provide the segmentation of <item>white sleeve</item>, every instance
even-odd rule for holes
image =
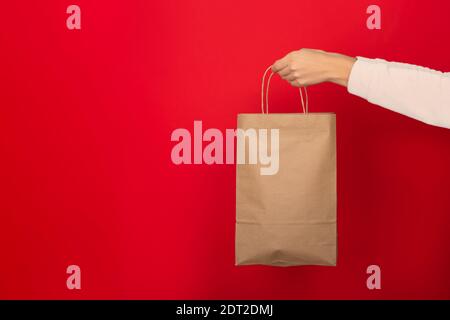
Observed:
[[[450,73],[445,73],[427,68],[409,64],[393,62],[389,62],[381,59],[369,59],[361,57],[357,57],[357,61],[353,65],[349,78],[348,85],[348,92],[361,97],[372,103],[379,105],[383,107],[429,124],[447,128],[450,128]]]

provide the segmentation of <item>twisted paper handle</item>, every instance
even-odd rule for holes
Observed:
[[[267,85],[265,95],[265,106],[264,103],[264,94],[265,80],[267,73],[271,70],[272,66],[269,66],[265,71],[262,78],[261,97],[261,109],[263,114],[268,114],[269,108],[268,98],[269,96],[269,88],[271,79],[275,73],[271,72],[270,74],[267,81]],[[306,87],[299,87],[299,91],[301,100],[301,102],[303,113],[308,114],[308,96]],[[305,100],[303,97],[302,88],[304,89],[305,93]]]

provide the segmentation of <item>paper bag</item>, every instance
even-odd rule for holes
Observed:
[[[337,246],[336,241],[336,161],[335,132],[336,116],[331,113],[307,113],[273,114],[239,114],[237,127],[243,131],[254,129],[257,133],[262,128],[269,132],[273,129],[278,129],[278,152],[279,156],[278,171],[274,174],[262,174],[261,168],[268,167],[260,163],[254,164],[237,164],[236,183],[236,232],[235,251],[236,265],[249,265],[256,264],[276,266],[315,265],[336,265]],[[244,151],[247,161],[250,155],[250,138],[245,137],[245,149],[237,148],[237,157],[242,159]],[[270,134],[266,134],[269,138],[262,142],[270,146]],[[271,152],[276,152],[277,145],[273,144]]]

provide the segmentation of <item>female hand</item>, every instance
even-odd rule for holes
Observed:
[[[321,50],[309,49],[299,49],[301,50],[291,52],[281,59],[276,61],[272,67],[272,71],[279,74],[282,78],[286,80],[292,85],[298,87],[303,86],[307,86],[324,82],[329,81],[343,86],[347,86],[348,80],[352,66],[356,60],[355,58],[339,54],[326,52]]]

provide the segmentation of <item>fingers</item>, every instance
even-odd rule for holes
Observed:
[[[286,57],[285,57],[281,59],[276,61],[272,66],[272,70],[274,73],[278,73],[282,70],[288,66],[288,61]]]
[[[287,67],[285,67],[285,68],[278,72],[278,73],[283,79],[288,76],[291,72],[291,69]]]
[[[299,77],[297,72],[293,72],[289,73],[287,76],[281,77],[284,79],[288,81],[293,81],[299,78]]]
[[[299,79],[300,77],[298,68],[294,67],[294,63],[293,59],[296,52],[291,52],[282,58],[276,61],[275,62],[272,67],[272,72],[276,73],[283,79],[287,81],[294,86],[299,86]]]

